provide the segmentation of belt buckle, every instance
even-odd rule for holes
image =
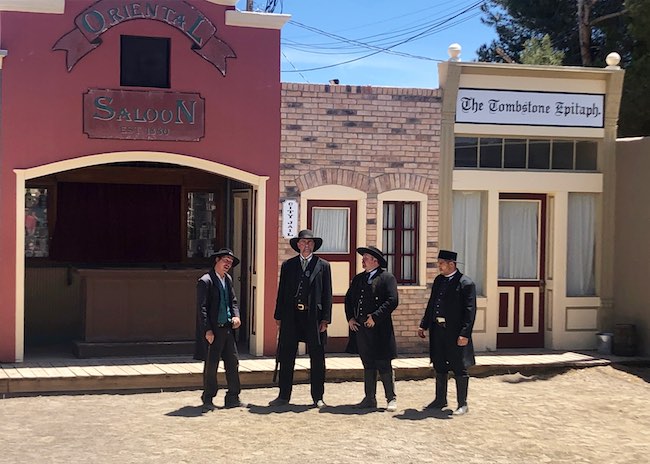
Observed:
[[[304,311],[306,308],[304,304],[297,304],[296,307],[299,311]]]
[[[441,326],[444,327],[446,326],[446,319],[443,317],[436,317],[436,323]]]

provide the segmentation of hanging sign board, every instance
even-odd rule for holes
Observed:
[[[285,200],[282,205],[282,229],[284,238],[292,238],[297,236],[298,232],[298,204],[296,200]]]
[[[545,92],[513,91],[459,88],[456,106],[456,123],[511,125],[546,126],[604,128],[604,94],[563,93]]]

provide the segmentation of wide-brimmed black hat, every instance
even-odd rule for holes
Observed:
[[[300,249],[298,248],[297,244],[300,239],[309,239],[314,240],[315,243],[314,248],[314,252],[318,250],[322,245],[324,239],[317,237],[315,237],[312,231],[308,229],[300,231],[297,237],[290,238],[290,245],[296,252],[300,253]]]
[[[378,261],[381,268],[386,268],[388,264],[384,257],[383,252],[374,246],[370,246],[366,247],[360,247],[355,251],[361,255],[365,254],[369,254],[375,257]]]
[[[232,267],[236,267],[240,262],[240,259],[236,257],[231,249],[225,247],[220,249],[215,253],[211,256],[211,261],[213,266],[215,265],[217,258],[219,258],[225,256],[230,256],[233,260],[233,262]]]
[[[459,263],[457,260],[457,253],[453,251],[445,250],[439,250],[438,259],[441,259],[454,262]]]

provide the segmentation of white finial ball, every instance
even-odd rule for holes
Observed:
[[[621,56],[616,52],[611,52],[613,53],[608,54],[605,60],[608,66],[614,67],[618,66],[621,60]]]
[[[457,43],[452,43],[448,48],[448,55],[450,56],[450,60],[453,61],[460,61],[460,56],[462,49],[461,45]]]

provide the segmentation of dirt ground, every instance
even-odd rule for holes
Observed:
[[[295,386],[291,405],[282,409],[265,406],[278,393],[274,387],[242,391],[241,400],[250,403],[247,409],[220,409],[201,415],[199,391],[122,394],[67,395],[8,398],[0,400],[0,463],[7,463],[217,463],[346,463],[350,462],[455,463],[648,463],[650,451],[650,368],[618,368],[609,366],[525,376],[518,374],[470,379],[469,415],[453,418],[448,410],[440,413],[423,412],[422,407],[432,399],[434,384],[432,380],[397,382],[398,408],[396,413],[384,412],[385,402],[380,400],[380,410],[360,413],[348,406],[362,399],[362,383],[351,382],[326,385],[325,401],[329,406],[321,410],[311,408],[308,385]],[[450,380],[450,407],[455,407],[455,384]],[[222,405],[224,392],[220,391],[215,402]]]

